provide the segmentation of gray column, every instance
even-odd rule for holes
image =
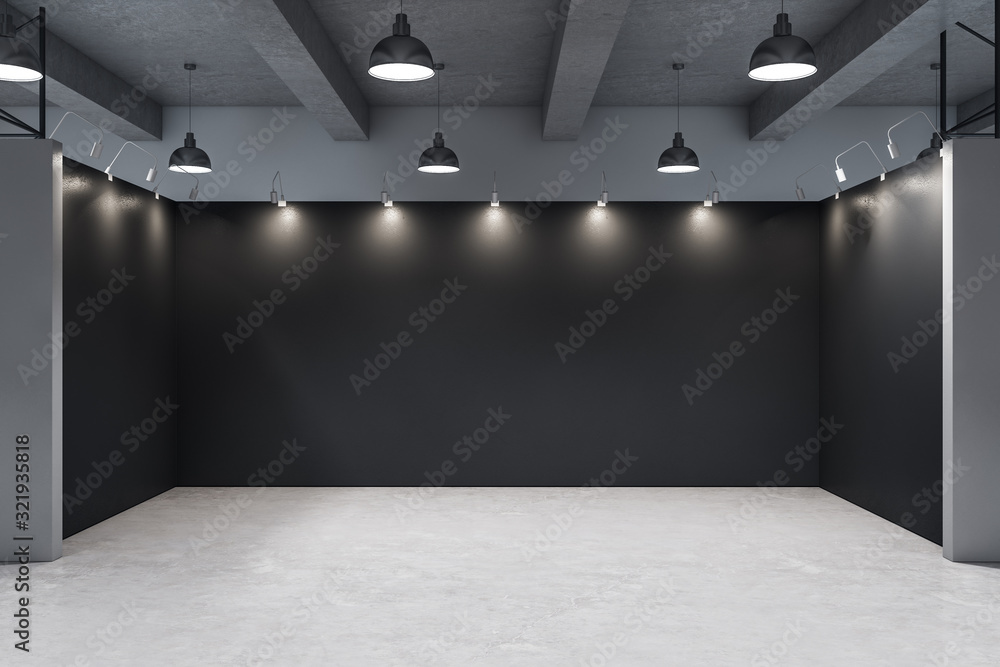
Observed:
[[[30,546],[30,561],[52,561],[62,556],[62,371],[63,367],[62,266],[62,199],[63,177],[61,144],[48,140],[0,139],[0,286],[0,466],[0,560],[14,561],[19,547]],[[26,530],[16,527],[17,464],[17,436],[28,436],[28,478],[26,495],[30,496]]]
[[[1000,265],[1000,225],[996,224],[1000,203],[1000,142],[991,139],[950,141],[945,147],[944,174],[943,276],[944,464],[943,476],[944,557],[959,562],[1000,562]]]

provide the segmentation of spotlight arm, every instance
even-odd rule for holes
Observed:
[[[95,128],[100,133],[100,138],[94,145],[91,155],[90,157],[99,158],[105,135],[102,129],[98,126],[75,112],[70,111],[65,113],[49,136],[49,139],[53,138],[55,134],[59,129],[68,116],[72,115],[76,117]]]
[[[823,163],[818,163],[801,174],[795,179],[796,188],[798,188],[800,184],[799,182],[801,178],[802,178],[818,167],[823,167],[827,166]]]
[[[891,131],[911,119],[919,115],[924,117],[931,126],[935,134],[941,139],[943,144],[946,140],[945,137],[941,134],[933,123],[923,111],[917,111],[906,118],[898,122],[887,130],[887,137],[889,145],[892,146],[893,144],[891,137]]]
[[[835,158],[835,166],[840,170],[839,162],[839,158],[843,156],[855,148],[863,144],[867,146],[875,158],[878,162],[882,169],[883,173],[888,173],[884,165],[871,146],[867,141],[861,141],[843,152]]]
[[[281,180],[280,169],[272,180],[272,190],[273,192],[276,180],[280,189],[280,193],[283,198],[283,185]]]
[[[151,177],[147,177],[146,181],[150,182],[154,179],[157,172],[158,160],[153,154],[139,146],[135,143],[131,141],[126,141],[106,169],[104,172],[110,175],[112,167],[118,158],[120,156],[127,146],[131,145],[150,156],[154,160],[154,165],[150,173]]]
[[[718,185],[719,183],[717,178],[713,170],[710,170],[709,172],[713,180],[716,187],[716,192],[718,189]],[[712,184],[710,180],[709,187],[709,194],[711,194]]]

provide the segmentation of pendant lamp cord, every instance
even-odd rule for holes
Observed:
[[[189,72],[189,132],[192,132],[192,125],[193,127],[192,118],[192,70],[188,70]]]
[[[940,69],[935,70],[935,110],[940,112],[939,106],[940,75]],[[940,131],[936,123],[934,125],[936,130]],[[936,114],[940,117],[940,113]]]
[[[680,132],[680,109],[681,93],[680,70],[677,70],[677,127],[677,131]]]
[[[440,131],[441,127],[441,123],[440,102],[441,97],[440,86],[441,76],[439,73],[437,77],[437,127],[437,131]]]

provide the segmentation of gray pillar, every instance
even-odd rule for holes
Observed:
[[[0,139],[0,324],[3,338],[0,342],[0,560],[14,561],[19,547],[29,546],[31,562],[54,560],[62,556],[62,352],[63,328],[62,305],[62,197],[63,177],[61,144],[48,140]],[[28,478],[26,495],[30,496],[26,531],[16,526],[18,436],[28,436]]]
[[[961,562],[1000,562],[1000,266],[1000,225],[996,224],[1000,203],[1000,141],[988,139],[950,141],[945,146],[943,214],[943,274],[944,468],[943,473],[944,557]]]

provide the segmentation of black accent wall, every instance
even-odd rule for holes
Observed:
[[[821,452],[820,479],[821,487],[941,545],[942,535],[941,477],[942,473],[942,349],[939,318],[942,305],[942,180],[941,159],[926,159],[890,174],[884,183],[877,179],[848,190],[839,200],[830,199],[823,203],[821,331],[821,415],[835,417],[845,427]]]
[[[784,485],[817,485],[817,460],[793,454],[819,429],[819,207],[811,204],[735,203],[712,207],[680,203],[552,204],[529,224],[522,205],[406,203],[387,210],[374,203],[294,204],[283,210],[268,204],[218,203],[199,211],[182,204],[177,219],[180,392],[182,401],[180,485],[257,485],[270,474],[272,485],[581,485],[613,469],[615,485],[752,486],[778,477]]]
[[[175,204],[167,200],[158,201],[146,190],[119,180],[110,183],[104,174],[66,158],[64,165],[64,314],[66,342],[64,364],[64,535],[69,536],[174,487],[177,475],[177,410],[170,405],[177,404],[173,232]]]

